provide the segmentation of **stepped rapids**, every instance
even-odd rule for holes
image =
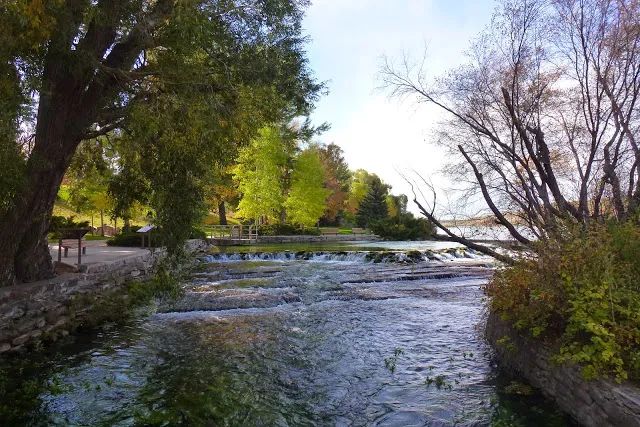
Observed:
[[[458,248],[409,251],[290,251],[207,255],[200,258],[197,270],[184,285],[184,295],[176,300],[159,301],[147,314],[122,325],[108,325],[47,350],[48,356],[33,353],[0,368],[13,384],[48,384],[30,389],[31,404],[16,409],[31,425],[273,425],[283,426],[328,425],[349,426],[486,425],[503,421],[520,425],[564,425],[569,421],[548,401],[536,394],[504,392],[518,382],[497,372],[490,349],[482,337],[485,308],[482,289],[495,267],[489,258]]]

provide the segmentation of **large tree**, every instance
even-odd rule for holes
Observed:
[[[349,191],[345,205],[346,210],[350,215],[355,215],[357,212],[360,204],[368,192],[371,182],[374,178],[376,174],[371,174],[367,171],[363,169],[359,169],[352,173],[349,187]]]
[[[291,187],[285,205],[288,218],[292,223],[304,226],[314,226],[318,221],[325,210],[327,198],[331,192],[324,187],[324,172],[322,163],[317,149],[312,147],[305,150],[300,153],[296,157],[291,179]]]
[[[285,200],[284,189],[282,179],[288,158],[280,130],[272,126],[261,129],[258,136],[252,141],[250,145],[240,150],[237,164],[233,172],[238,189],[242,196],[238,206],[237,215],[248,220],[274,219],[278,218]]]
[[[326,202],[326,208],[321,221],[328,224],[335,224],[341,218],[346,207],[345,205],[348,197],[351,175],[348,165],[344,159],[342,149],[337,145],[333,143],[318,147],[318,151],[325,173],[325,186],[330,192]]]
[[[633,0],[529,0],[525,1],[505,0],[500,3],[491,30],[481,36],[471,47],[468,63],[436,81],[426,76],[424,67],[412,68],[407,60],[398,63],[387,62],[383,70],[384,79],[395,95],[416,97],[441,109],[449,118],[440,129],[438,140],[451,150],[452,165],[449,169],[457,182],[469,184],[467,198],[479,193],[497,223],[505,227],[514,239],[534,251],[535,240],[561,237],[567,226],[586,227],[590,222],[613,218],[623,220],[636,213],[640,202],[640,146],[638,142],[640,87],[640,2]],[[418,206],[423,213],[453,239],[509,262],[508,258],[456,235],[437,219],[437,210],[422,201]]]
[[[130,124],[141,138],[141,149],[157,148],[152,158],[161,161],[152,184],[166,187],[154,196],[157,206],[171,206],[171,195],[191,190],[196,182],[190,172],[189,156],[194,153],[185,146],[196,140],[183,125],[173,129],[170,124],[183,119],[200,120],[189,116],[190,103],[184,101],[195,98],[200,111],[215,111],[209,123],[222,128],[232,115],[240,89],[250,87],[270,87],[281,97],[291,114],[302,114],[309,109],[319,89],[307,70],[300,24],[305,0],[218,1],[214,0],[78,0],[60,1],[13,0],[0,4],[0,153],[0,285],[33,280],[51,276],[52,268],[46,237],[52,210],[58,188],[80,142],[97,136],[120,131]],[[168,214],[163,216],[168,224],[183,218]],[[152,117],[151,127],[140,122]],[[173,172],[176,182],[162,172]],[[184,153],[188,161],[180,161]]]

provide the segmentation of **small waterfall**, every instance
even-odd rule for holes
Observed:
[[[238,253],[223,253],[206,255],[200,258],[201,262],[208,263],[217,263],[247,261],[268,261],[279,262],[299,260],[318,262],[380,263],[413,264],[424,262],[442,262],[469,259],[479,259],[486,258],[486,256],[474,250],[463,248],[449,248],[441,250],[411,251],[297,251]]]

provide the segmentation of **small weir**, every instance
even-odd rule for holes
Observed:
[[[482,287],[492,273],[493,261],[475,252],[455,249],[404,251],[282,251],[275,253],[215,254],[203,256],[181,299],[161,301],[151,315],[122,326],[108,325],[92,334],[77,337],[73,342],[55,347],[45,356],[34,354],[1,366],[12,384],[41,384],[31,390],[31,405],[14,409],[16,418],[33,425],[212,425],[342,426],[523,425],[567,425],[570,421],[548,401],[534,393],[509,392],[513,379],[498,373],[482,334],[484,311]]]

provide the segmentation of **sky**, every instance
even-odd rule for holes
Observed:
[[[409,100],[390,98],[388,92],[380,88],[379,69],[384,56],[396,61],[405,53],[413,60],[421,60],[426,49],[426,68],[429,75],[438,76],[464,62],[464,53],[475,36],[490,24],[495,3],[491,0],[314,0],[304,20],[304,29],[310,40],[308,47],[308,58],[317,78],[327,83],[329,93],[320,100],[311,118],[316,125],[327,121],[332,128],[317,139],[324,143],[335,143],[340,146],[351,169],[363,168],[378,175],[393,187],[392,193],[404,193],[411,197],[410,189],[398,171],[405,173],[415,170],[432,180],[442,197],[452,185],[439,171],[446,160],[443,150],[434,144],[433,131],[443,116],[435,108]]]

